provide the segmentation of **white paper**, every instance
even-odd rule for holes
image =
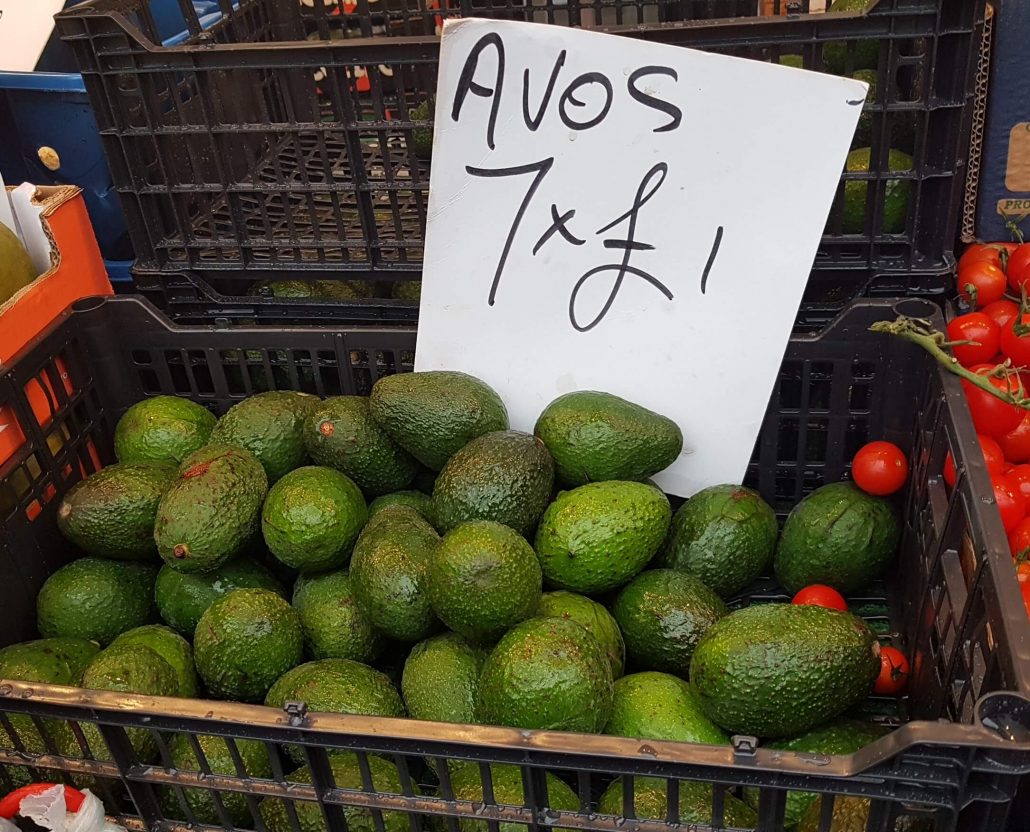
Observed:
[[[558,26],[469,19],[446,22],[442,43],[416,370],[458,369],[482,378],[496,388],[508,406],[513,428],[531,431],[542,408],[561,394],[576,390],[609,391],[675,419],[684,432],[684,453],[656,480],[670,493],[686,496],[712,484],[742,480],[813,261],[867,90],[859,81]],[[522,203],[526,204],[496,285],[498,263]],[[600,315],[615,286],[630,238],[629,267],[605,315]],[[457,90],[464,69],[473,82],[454,119]],[[529,69],[528,118],[540,120],[532,130],[523,111],[524,78]],[[527,166],[520,175],[486,176],[488,169]],[[504,68],[498,97],[498,43],[503,46]],[[549,102],[541,109],[552,73],[556,79]],[[496,106],[492,144],[487,129]],[[632,234],[630,211],[638,203]]]
[[[33,71],[54,27],[53,16],[65,6],[63,0],[0,0],[0,71]]]

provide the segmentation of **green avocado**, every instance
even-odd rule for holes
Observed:
[[[867,831],[872,802],[866,798],[841,795],[837,795],[834,801],[830,825],[824,832],[863,832]],[[902,815],[896,818],[892,827],[893,832],[932,832],[934,825],[929,816],[918,817],[914,815]],[[822,808],[822,797],[817,797],[809,806],[797,827],[795,832],[823,832],[821,812]]]
[[[114,447],[116,457],[121,463],[158,462],[178,465],[184,459],[207,443],[216,422],[215,416],[203,407],[187,399],[174,396],[156,396],[141,401],[131,406],[119,420],[115,428]]]
[[[606,651],[612,668],[613,678],[617,679],[623,675],[625,660],[625,644],[620,628],[611,613],[601,604],[584,596],[560,590],[543,594],[533,617],[558,617],[570,620],[583,626],[590,632]]]
[[[380,511],[389,506],[398,505],[404,505],[414,509],[428,521],[432,524],[432,504],[431,495],[415,490],[403,490],[380,496],[373,500],[368,506],[369,520]]]
[[[717,745],[729,744],[729,736],[706,716],[695,693],[684,680],[666,673],[647,671],[628,675],[615,681],[612,715],[604,729],[605,734],[635,738],[677,741]]]
[[[524,806],[526,802],[522,769],[515,765],[492,764],[489,768],[491,789],[495,803],[510,806]],[[472,763],[466,763],[458,766],[451,776],[451,784],[455,799],[480,804],[484,803],[484,789],[480,766]],[[553,818],[555,812],[579,812],[581,802],[569,786],[550,772],[546,772],[547,807],[541,811],[549,818]],[[465,817],[458,821],[459,832],[487,832],[489,826],[486,821]],[[524,823],[502,822],[497,824],[497,832],[526,832],[530,828]]]
[[[198,696],[198,683],[191,646],[186,640],[172,629],[162,625],[152,624],[138,627],[121,634],[111,643],[111,647],[122,645],[142,645],[151,649],[165,660],[175,671],[177,679],[177,693],[167,695],[176,695],[189,698]]]
[[[713,786],[707,783],[692,781],[679,781],[678,800],[679,822],[692,828],[698,824],[707,826],[713,823]],[[633,782],[633,816],[640,819],[665,820],[669,813],[668,782],[663,779],[637,776]],[[735,829],[752,830],[757,826],[758,818],[755,812],[732,794],[726,793],[723,797],[723,823]],[[626,813],[624,802],[624,782],[619,778],[612,782],[602,795],[598,807],[598,813],[623,817]]]
[[[431,125],[427,127],[414,127],[411,133],[412,149],[416,158],[422,160],[430,160],[432,155],[433,139],[433,129]],[[429,100],[420,103],[409,111],[409,116],[412,121],[431,121],[433,114]]]
[[[353,594],[353,580],[346,570],[340,570],[314,575],[301,575],[294,586],[293,605],[301,620],[307,654],[314,659],[339,658],[367,663],[377,659],[384,647],[384,639],[358,607]]]
[[[874,234],[897,234],[905,231],[909,204],[913,191],[913,180],[909,178],[886,179],[882,197],[882,201],[881,228],[872,230]],[[867,196],[870,183],[867,179],[849,179],[844,183],[842,225],[842,231],[846,234],[865,234],[865,219],[867,211]],[[870,174],[871,170],[871,148],[865,147],[853,150],[847,155],[846,172]],[[899,150],[889,149],[887,159],[888,172],[905,173],[913,170],[913,157]]]
[[[443,633],[414,645],[403,667],[401,690],[408,713],[414,719],[468,724],[475,722],[475,704],[479,677],[488,651],[471,644],[457,633]]]
[[[421,280],[394,281],[391,286],[391,297],[397,299],[419,301],[421,296]]]
[[[75,686],[80,684],[85,669],[101,648],[96,642],[74,637],[56,638],[47,638],[14,644],[0,649],[0,678],[15,680]]]

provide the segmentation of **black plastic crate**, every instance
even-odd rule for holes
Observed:
[[[745,785],[761,787],[760,830],[781,830],[786,788],[872,798],[868,832],[890,832],[898,815],[918,815],[937,832],[992,832],[1003,827],[1020,777],[1030,772],[1030,630],[997,514],[973,495],[987,492],[983,458],[968,455],[976,441],[958,382],[915,346],[867,331],[870,324],[901,312],[942,321],[935,307],[923,301],[854,303],[820,336],[792,336],[747,476],[782,515],[813,487],[845,476],[853,451],[870,438],[892,439],[909,452],[911,482],[901,501],[904,531],[897,567],[884,584],[850,600],[886,639],[907,647],[915,671],[903,700],[870,698],[864,710],[901,727],[854,755],[830,757],[769,751],[745,737],[728,747],[309,713],[297,702],[283,712],[256,706],[137,696],[3,681],[0,685],[0,790],[19,765],[41,780],[88,776],[118,820],[135,830],[177,828],[157,798],[161,787],[190,787],[245,795],[251,810],[266,795],[316,803],[334,832],[342,831],[341,807],[363,807],[371,813],[357,828],[385,832],[401,829],[478,829],[473,820],[496,832],[498,822],[587,830],[646,832],[669,828],[664,819],[617,818],[596,812],[597,795],[617,776],[648,776],[715,783],[718,807],[728,793]],[[0,375],[0,412],[26,438],[19,452],[0,464],[0,619],[5,643],[33,636],[33,600],[44,578],[75,555],[55,527],[58,500],[79,478],[112,459],[113,424],[129,405],[150,394],[187,396],[220,413],[247,394],[273,388],[303,389],[321,395],[367,393],[378,376],[412,369],[415,329],[172,327],[153,307],[134,297],[83,300]],[[247,777],[241,762],[227,775],[173,768],[167,743],[180,734],[260,740],[272,775]],[[457,760],[520,765],[527,798],[522,806],[499,805],[486,782],[491,770],[482,766],[484,801],[454,800],[446,762]],[[29,753],[11,738],[14,718],[34,718],[36,726],[96,724],[111,756],[105,760],[86,744],[81,754]],[[313,772],[313,787],[285,785],[286,744],[299,744]],[[327,751],[357,751],[360,782],[333,783]],[[543,772],[552,772],[575,791],[579,809],[558,811]],[[161,751],[156,761],[136,759],[125,730],[149,731]],[[399,767],[399,781],[391,792],[370,775],[384,756]],[[949,494],[938,473],[949,448],[958,459],[959,483]],[[773,585],[761,582],[737,600],[742,604],[784,598]],[[676,803],[668,804],[668,818],[678,817]]]
[[[878,94],[867,103],[856,146],[870,146],[869,171],[845,173],[815,261],[815,269],[940,272],[950,267],[962,201],[976,71],[981,49],[986,0],[871,0],[867,12],[711,17],[732,5],[738,15],[761,8],[759,2],[726,4],[725,0],[609,0],[567,4],[546,0],[539,6],[507,0],[425,4],[411,0],[358,1],[356,13],[335,15],[338,5],[306,7],[293,0],[220,0],[221,17],[206,29],[191,20],[191,37],[184,46],[162,47],[155,38],[147,0],[92,0],[57,16],[59,31],[77,55],[128,219],[140,269],[161,271],[196,270],[212,281],[244,271],[411,274],[421,269],[429,182],[429,161],[415,156],[412,131],[431,128],[432,120],[412,115],[435,91],[440,40],[430,36],[348,38],[348,34],[402,34],[426,27],[428,19],[461,13],[582,25],[622,34],[766,61],[790,60],[812,69],[846,74],[873,62]],[[893,179],[909,182],[910,198],[902,229],[883,227],[885,188]],[[863,226],[845,224],[841,209],[846,183],[866,182]],[[806,151],[777,145],[774,137],[756,136],[755,148],[774,164],[780,154]],[[889,173],[887,152],[893,144],[912,154],[912,170]],[[626,21],[652,8],[660,23]]]

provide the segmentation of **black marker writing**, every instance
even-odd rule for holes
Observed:
[[[710,254],[703,271],[700,285],[701,293],[705,294],[709,275],[720,247],[724,230],[723,226],[719,226],[716,232],[715,239]]]
[[[611,108],[613,97],[613,91],[611,83],[606,76],[598,72],[589,72],[578,76],[563,93],[559,102],[559,115],[566,126],[574,130],[586,130],[602,122]],[[586,103],[576,98],[576,93],[579,88],[590,84],[599,84],[605,92],[605,101],[599,113],[592,118],[584,122],[575,121],[568,112],[567,108],[570,103],[576,107],[585,107]]]
[[[530,77],[530,71],[528,67],[524,70],[523,91],[523,113],[524,121],[531,131],[536,131],[539,127],[551,98],[559,73],[565,61],[567,54],[566,50],[562,50],[555,62],[543,98],[535,116],[530,115],[529,95]]]
[[[637,80],[643,76],[656,74],[665,75],[677,82],[678,76],[674,69],[661,66],[647,66],[638,69],[631,73],[628,80],[628,91],[633,99],[649,107],[668,114],[671,118],[670,122],[653,129],[654,133],[672,131],[679,127],[682,121],[682,111],[675,105],[651,95],[636,86]]]
[[[540,249],[557,231],[565,241],[573,245],[583,245],[586,241],[575,236],[567,227],[567,223],[576,213],[576,209],[571,209],[559,215],[557,206],[552,203],[551,210],[552,224],[541,236],[531,252],[535,256]]]
[[[492,151],[495,147],[494,140],[494,131],[501,98],[505,65],[504,47],[501,37],[496,33],[487,33],[477,42],[469,53],[459,78],[451,115],[453,121],[458,122],[466,96],[469,92],[482,97],[492,97],[491,110],[487,126],[487,144]],[[486,87],[474,81],[480,55],[488,46],[493,46],[497,52],[497,71],[493,88]]]

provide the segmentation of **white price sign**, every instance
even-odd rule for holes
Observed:
[[[416,370],[459,369],[480,377],[497,389],[509,408],[513,428],[531,431],[542,408],[559,395],[576,390],[609,391],[675,419],[684,433],[684,452],[657,480],[670,493],[687,496],[711,484],[741,481],[753,447],[867,91],[860,81],[564,27],[467,19],[446,22],[442,42]]]
[[[40,56],[54,28],[53,16],[64,7],[64,0],[0,0],[0,71],[33,71]]]

